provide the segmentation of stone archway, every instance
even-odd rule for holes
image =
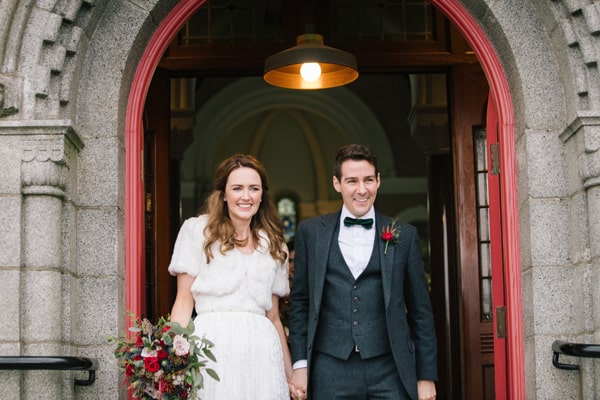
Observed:
[[[470,14],[456,1],[433,1],[461,30],[480,58],[484,70],[487,76],[498,107],[499,130],[502,143],[501,157],[504,168],[502,176],[503,180],[503,225],[505,234],[503,238],[504,254],[507,267],[505,278],[510,284],[507,305],[507,310],[510,320],[508,336],[509,392],[509,398],[521,398],[525,392],[523,350],[524,346],[521,319],[521,286],[517,198],[511,195],[516,193],[516,158],[513,107],[507,79],[500,61],[485,34]],[[142,222],[141,207],[142,183],[139,179],[140,171],[139,153],[141,149],[141,112],[147,88],[153,71],[164,49],[179,28],[203,2],[179,2],[154,35],[141,59],[132,83],[126,118],[126,126],[127,166],[126,179],[127,183],[126,226],[128,236],[126,253],[128,257],[126,261],[127,309],[140,311],[142,266]]]

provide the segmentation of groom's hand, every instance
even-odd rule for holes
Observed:
[[[421,380],[417,382],[418,388],[418,396],[419,400],[436,400],[436,394],[435,383],[432,381],[425,381]]]
[[[307,384],[307,368],[298,368],[293,371],[291,379],[289,384],[290,392],[291,396],[293,400],[304,400],[308,397],[306,396]]]

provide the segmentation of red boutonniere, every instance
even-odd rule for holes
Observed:
[[[384,254],[387,254],[388,244],[389,246],[390,242],[396,244],[400,233],[400,230],[395,224],[397,220],[394,218],[391,225],[387,225],[382,228],[381,234],[381,238],[385,243]]]

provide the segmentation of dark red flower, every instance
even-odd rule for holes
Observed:
[[[168,353],[165,350],[161,349],[157,351],[157,356],[159,360],[166,359],[168,357]]]
[[[390,225],[384,226],[381,232],[381,238],[385,243],[384,254],[387,254],[388,247],[390,243],[396,243],[398,239],[400,233],[400,229],[395,226],[396,220],[395,218]]]
[[[133,364],[128,363],[127,365],[126,363],[126,368],[125,373],[127,377],[131,376],[134,372],[135,367],[134,366]]]
[[[145,368],[148,372],[153,373],[159,370],[160,369],[160,365],[159,361],[157,357],[146,357],[144,360],[144,364]]]
[[[136,347],[143,347],[144,344],[141,336],[138,336],[136,342]]]

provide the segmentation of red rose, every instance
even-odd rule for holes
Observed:
[[[144,360],[144,364],[145,368],[148,372],[153,373],[159,370],[160,366],[159,361],[157,357],[146,357]]]
[[[390,225],[384,226],[381,232],[381,238],[385,243],[384,254],[387,254],[388,247],[390,243],[396,243],[400,233],[400,229],[395,226],[396,220],[395,218]]]
[[[136,342],[136,347],[143,347],[144,345],[143,341],[141,336],[138,336]]]
[[[128,364],[130,363],[126,364],[126,368],[125,372],[127,377],[131,376],[134,372],[135,367],[134,366],[133,364]]]
[[[137,355],[133,357],[133,361],[138,361],[142,359],[143,358],[139,355]]]
[[[168,353],[165,350],[161,349],[157,351],[157,356],[159,360],[166,359],[168,357]]]
[[[383,232],[381,237],[382,237],[383,240],[388,241],[395,239],[392,233],[393,232],[387,231],[385,232]]]

